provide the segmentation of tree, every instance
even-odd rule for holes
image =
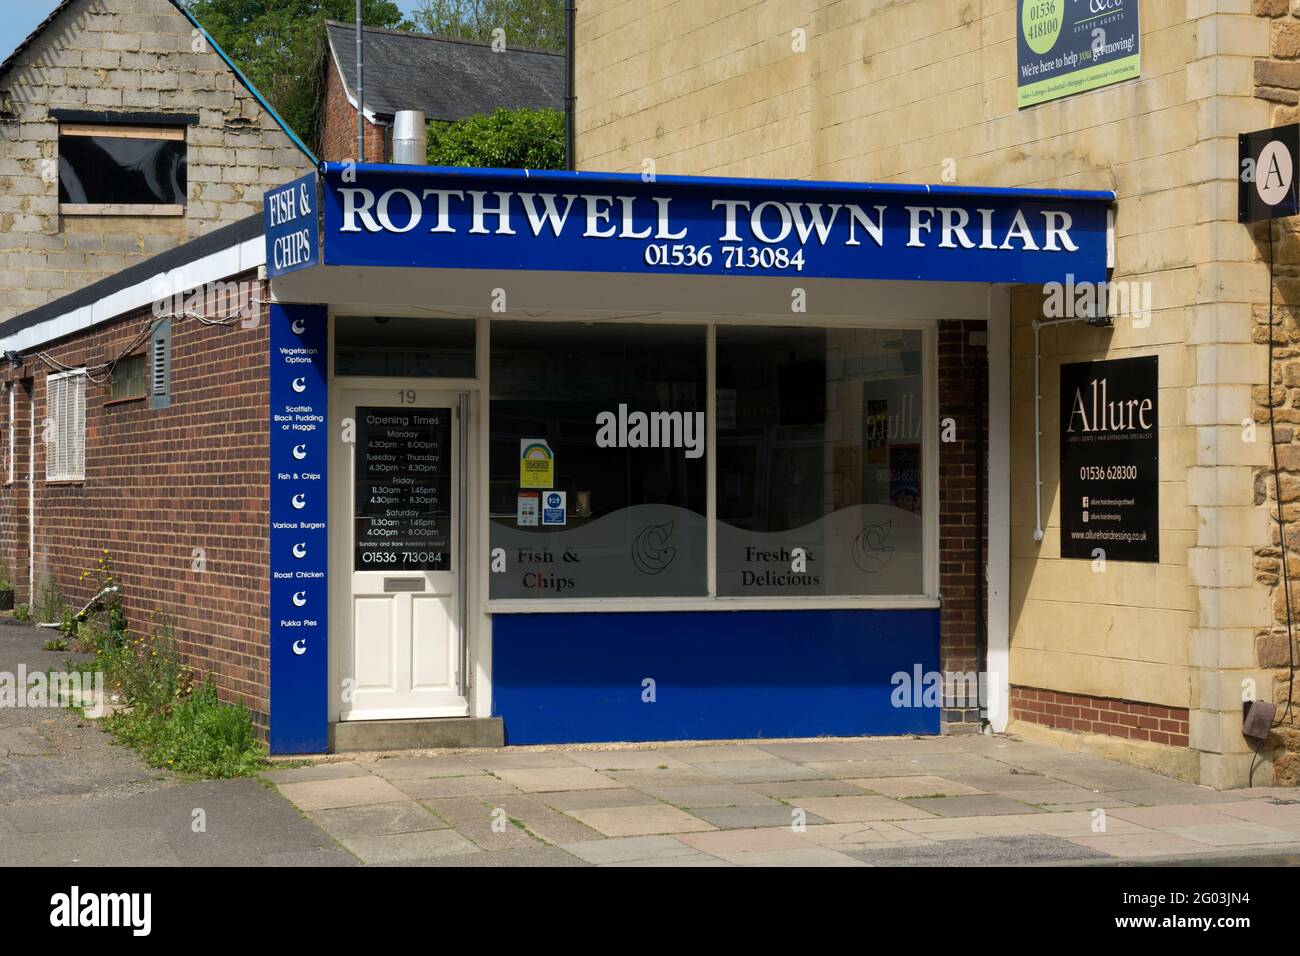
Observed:
[[[498,38],[494,31],[503,31],[499,36],[507,47],[533,47],[548,50],[560,50],[565,47],[566,33],[565,5],[563,0],[421,0],[421,4],[412,17],[416,29],[429,33],[489,43]]]
[[[428,161],[431,165],[498,168],[563,169],[565,157],[564,112],[557,110],[503,109],[488,115],[477,115],[453,122],[434,122],[429,125]]]
[[[312,150],[319,151],[321,103],[324,94],[323,71],[326,50],[324,23],[327,19],[355,22],[355,0],[184,0],[189,10],[288,124]],[[412,28],[393,0],[363,0],[363,23],[384,28]]]

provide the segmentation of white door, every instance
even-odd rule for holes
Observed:
[[[339,626],[339,667],[343,690],[339,719],[350,720],[464,716],[468,713],[463,678],[464,664],[462,623],[464,619],[463,448],[465,400],[460,394],[398,388],[338,391],[337,416],[353,421],[352,441],[346,444],[337,474],[334,520],[341,524],[335,579],[351,587]]]

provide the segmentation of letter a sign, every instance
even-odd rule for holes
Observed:
[[[1300,123],[1239,135],[1239,223],[1293,216],[1300,212],[1297,189],[1297,179],[1300,172]]]

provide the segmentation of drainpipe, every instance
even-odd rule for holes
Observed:
[[[365,162],[364,149],[364,59],[362,0],[356,0],[356,49],[357,71],[357,163]]]
[[[565,165],[568,170],[576,170],[575,135],[576,84],[575,67],[575,42],[576,0],[567,0],[566,7],[566,85],[565,108]]]
[[[1042,514],[1041,438],[1041,347],[1040,332],[1042,328],[1090,320],[1085,317],[1069,317],[1052,320],[1035,320],[1031,323],[1034,334],[1034,395],[1035,421],[1034,425],[1036,526],[1033,537],[1035,541],[1042,541],[1044,537]]]

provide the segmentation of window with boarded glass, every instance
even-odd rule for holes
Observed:
[[[124,207],[184,207],[187,193],[187,163],[185,133],[182,128],[75,124],[62,124],[59,133],[59,197],[63,213],[119,212]]]

